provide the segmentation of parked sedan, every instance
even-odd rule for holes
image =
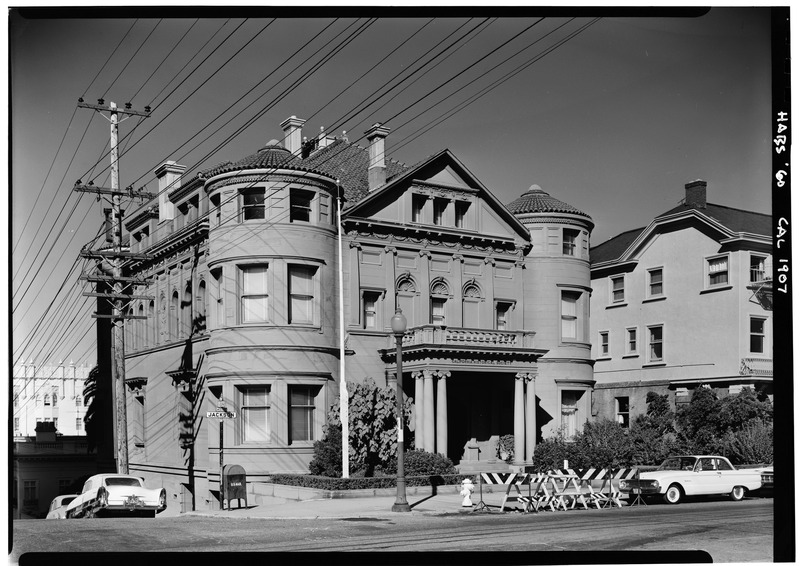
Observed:
[[[742,500],[748,491],[759,489],[762,483],[761,473],[755,470],[737,470],[726,458],[719,456],[692,455],[670,457],[665,460],[657,470],[641,473],[637,479],[620,480],[620,491],[647,496],[661,495],[667,503],[678,504],[685,496],[726,494],[736,501]]]
[[[162,489],[152,489],[145,487],[143,480],[135,476],[119,474],[100,474],[91,477],[85,482],[82,493],[69,504],[66,514],[67,518],[91,518],[102,515],[118,514],[154,517],[158,513],[166,509],[167,504],[166,491]]]
[[[45,518],[48,519],[66,519],[66,511],[68,506],[74,499],[78,497],[78,494],[69,494],[67,495],[59,495],[52,501],[49,507],[48,512]]]

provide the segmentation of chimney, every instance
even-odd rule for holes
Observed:
[[[300,156],[302,139],[302,127],[306,120],[297,118],[296,116],[292,116],[282,122],[279,126],[283,129],[284,135],[284,147],[296,156]]]
[[[365,132],[369,145],[368,185],[370,191],[382,185],[386,182],[386,173],[384,141],[390,130],[379,123],[377,123]]]
[[[46,421],[44,422],[38,422],[35,427],[35,434],[36,442],[56,442],[56,430],[55,423],[51,421]]]
[[[685,197],[684,204],[689,207],[706,209],[706,195],[707,183],[702,180],[695,180],[685,185]]]
[[[158,181],[159,205],[159,222],[168,221],[173,220],[175,215],[174,208],[174,204],[169,200],[168,195],[181,185],[181,177],[187,166],[178,164],[174,161],[166,161],[154,171]]]

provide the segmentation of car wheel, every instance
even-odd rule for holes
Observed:
[[[740,501],[744,498],[745,492],[745,488],[742,486],[735,486],[730,493],[730,498],[734,501]]]
[[[106,489],[101,487],[98,491],[97,499],[98,503],[102,508],[108,505],[108,493]]]
[[[162,489],[159,496],[159,503],[158,512],[165,510],[167,507],[167,497],[165,489]]]
[[[683,496],[683,492],[681,488],[678,484],[671,484],[668,488],[664,495],[664,499],[667,503],[672,504],[678,504],[681,500]]]

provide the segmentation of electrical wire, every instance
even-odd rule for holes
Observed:
[[[104,99],[109,91],[124,72],[136,56],[144,46],[163,20],[164,19],[159,19],[157,23],[145,38],[117,75],[111,82],[111,83],[101,97]]]

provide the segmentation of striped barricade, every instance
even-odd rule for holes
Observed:
[[[484,472],[480,474],[481,482],[491,485],[506,485],[506,490],[500,508],[501,512],[505,510],[506,504],[510,502],[518,502],[523,504],[523,510],[527,510],[530,498],[526,501],[519,488],[520,485],[528,485],[530,491],[530,474],[524,473],[516,473]],[[512,488],[516,491],[516,495],[511,493]]]

